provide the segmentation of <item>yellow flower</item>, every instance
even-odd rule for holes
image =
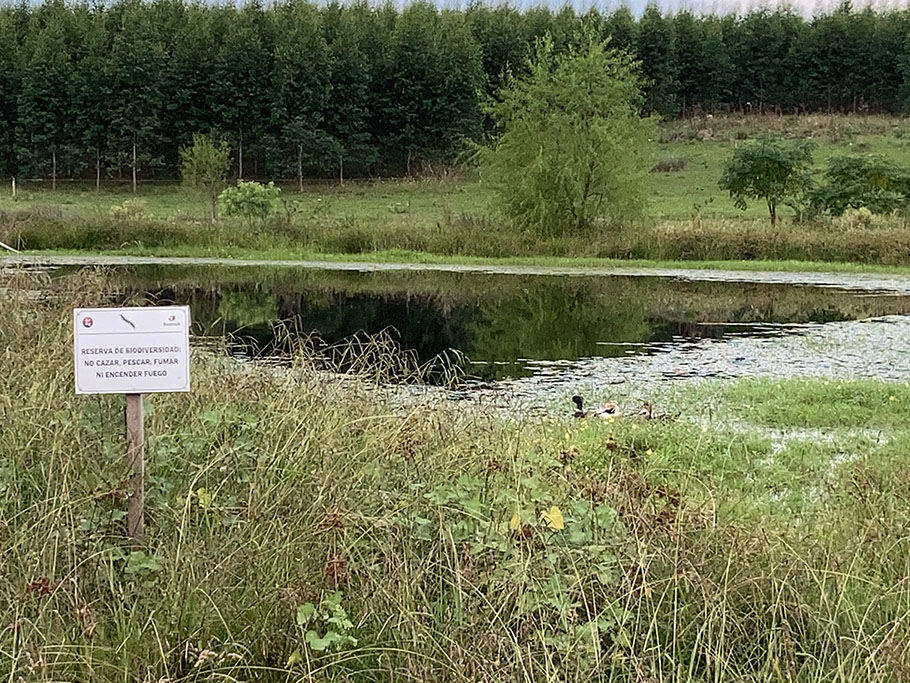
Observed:
[[[205,488],[198,488],[195,492],[199,507],[204,510],[208,510],[212,503],[214,495]]]
[[[541,520],[550,528],[558,531],[564,529],[564,519],[560,509],[556,506],[552,506],[549,509],[541,514]]]

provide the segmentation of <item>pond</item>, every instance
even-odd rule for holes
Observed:
[[[197,342],[224,335],[231,337],[230,352],[242,358],[282,359],[303,337],[330,354],[333,345],[358,335],[388,334],[401,348],[425,363],[442,354],[461,369],[463,389],[492,388],[543,397],[577,392],[604,393],[604,387],[627,385],[620,393],[644,395],[661,382],[713,377],[818,375],[880,376],[903,380],[910,378],[903,359],[903,340],[907,338],[910,296],[904,280],[843,275],[820,278],[818,274],[753,274],[725,277],[719,272],[649,275],[642,270],[591,276],[518,271],[488,272],[370,268],[353,271],[346,265],[342,269],[251,266],[163,265],[114,266],[110,270],[119,303],[187,304],[191,308]],[[76,265],[51,270],[54,276],[71,272]]]

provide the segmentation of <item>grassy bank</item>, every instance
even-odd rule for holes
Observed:
[[[181,224],[159,221],[125,223],[114,221],[93,222],[76,219],[41,220],[17,219],[0,224],[0,241],[34,252],[77,252],[172,256],[220,256],[279,259],[371,259],[414,260],[451,262],[456,259],[510,261],[542,264],[589,263],[598,260],[657,263],[682,262],[702,263],[735,261],[756,262],[851,263],[860,266],[910,266],[910,234],[901,218],[887,219],[872,227],[844,222],[770,226],[760,221],[708,220],[664,222],[640,229],[605,233],[595,237],[573,236],[549,241],[526,233],[513,233],[476,222],[458,226],[371,228],[358,224],[334,224],[291,229],[284,233],[277,227],[249,231],[245,225],[226,221],[216,227],[203,223]],[[772,267],[765,263],[759,269]]]
[[[206,201],[176,186],[145,186],[137,197],[120,191],[81,189],[51,191],[35,186],[22,191],[14,201],[8,194],[0,198],[0,241],[27,250],[109,251],[138,254],[197,255],[249,255],[266,252],[280,258],[366,255],[390,251],[411,258],[477,258],[600,259],[666,261],[788,261],[910,266],[910,231],[905,217],[854,216],[796,224],[783,209],[784,221],[772,229],[762,202],[751,202],[747,211],[739,212],[716,184],[733,149],[756,135],[771,132],[813,139],[817,144],[816,161],[820,169],[832,154],[875,153],[910,166],[910,144],[902,119],[847,117],[757,117],[698,119],[665,125],[654,171],[648,175],[649,219],[640,226],[550,239],[512,227],[492,209],[490,189],[469,175],[447,179],[354,182],[344,185],[310,184],[302,194],[285,187],[281,212],[267,222],[250,225],[235,219],[221,219],[215,226],[204,219]]]
[[[788,261],[662,261],[639,259],[614,259],[571,257],[548,257],[544,256],[491,258],[464,256],[439,256],[431,253],[400,250],[391,250],[354,254],[327,254],[293,250],[289,251],[272,250],[254,251],[237,248],[212,250],[183,248],[178,250],[166,248],[152,249],[127,248],[88,253],[78,250],[29,251],[19,256],[0,255],[0,260],[23,262],[53,263],[59,259],[69,260],[73,258],[87,262],[120,256],[147,258],[154,264],[155,259],[187,259],[187,264],[235,266],[239,267],[246,263],[265,266],[282,263],[345,263],[414,264],[495,267],[499,266],[537,268],[629,268],[748,271],[753,272],[777,271],[799,273],[827,272],[910,275],[910,266],[833,262]]]
[[[2,298],[0,400],[0,668],[11,680],[148,681],[504,681],[900,681],[910,673],[910,515],[907,500],[909,389],[880,382],[742,384],[730,389],[685,393],[662,410],[682,413],[682,419],[607,423],[571,420],[560,411],[544,422],[505,420],[453,404],[429,400],[399,408],[370,383],[389,356],[373,357],[360,377],[339,383],[303,356],[282,376],[197,354],[191,395],[157,395],[148,402],[149,530],[146,546],[136,551],[123,545],[126,478],[122,440],[122,398],[73,396],[69,307],[97,302],[106,282],[82,276],[59,281],[51,299],[40,304],[14,284]],[[839,438],[796,435],[781,446],[762,427],[802,424],[807,417]],[[749,424],[736,430],[714,418],[722,404]],[[859,430],[872,414],[887,439],[872,439]]]

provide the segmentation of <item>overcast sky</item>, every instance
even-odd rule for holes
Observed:
[[[744,14],[761,7],[774,8],[780,5],[786,5],[808,18],[838,6],[842,0],[789,0],[782,2],[763,0],[474,0],[489,5],[507,4],[522,9],[543,5],[558,9],[567,4],[582,12],[592,7],[608,12],[624,4],[638,17],[649,2],[654,2],[664,10],[672,12],[688,9],[700,14]],[[853,8],[860,9],[870,6],[879,10],[909,7],[910,0],[853,0]],[[472,0],[429,0],[440,7],[463,9],[471,4]],[[207,0],[213,4],[243,4],[244,0]],[[0,0],[0,6],[19,4],[20,0]],[[413,0],[390,0],[394,4],[401,7],[408,4]],[[264,6],[282,0],[260,0]],[[382,4],[387,0],[368,0],[372,5]],[[42,0],[25,0],[31,5],[41,4]],[[115,0],[101,0],[107,5]],[[328,0],[314,0],[321,3]]]
[[[810,19],[814,14],[826,11],[840,4],[839,0],[792,0],[785,3],[770,2],[758,0],[657,0],[658,6],[665,10],[674,11],[688,8],[698,13],[711,14],[746,13],[753,9],[764,7],[773,8],[781,4],[785,4]],[[584,11],[593,6],[603,11],[609,11],[624,3],[637,16],[641,14],[649,0],[626,0],[622,3],[618,0],[570,0],[570,4],[578,10]],[[872,0],[871,2],[853,1],[853,7],[859,9],[869,6],[878,9],[887,9],[897,7],[907,7],[907,0]],[[566,3],[562,0],[511,0],[508,4],[522,9],[542,4],[558,9]],[[465,0],[435,0],[437,5],[455,8],[463,8],[470,3]],[[486,0],[485,4],[498,5],[498,0]]]

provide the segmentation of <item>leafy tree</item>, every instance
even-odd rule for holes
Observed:
[[[17,100],[21,75],[21,57],[12,14],[7,8],[0,7],[0,175],[12,175],[16,172],[15,155],[15,133],[18,115]]]
[[[218,195],[224,185],[224,181],[230,167],[230,156],[228,146],[222,141],[217,141],[210,136],[199,134],[192,134],[193,143],[191,147],[181,148],[180,152],[182,180],[184,184],[200,191],[205,195],[209,203],[211,221],[215,222],[217,215],[217,207]]]
[[[656,136],[655,121],[638,116],[642,100],[639,77],[629,56],[606,48],[606,44],[593,38],[557,58],[551,40],[540,41],[528,77],[513,81],[489,108],[499,134],[488,149],[481,150],[482,177],[495,185],[506,213],[519,223],[549,235],[588,230],[602,222],[618,225],[644,215],[643,181],[650,164],[651,142]]]
[[[269,119],[274,34],[277,29],[257,2],[247,2],[239,9],[225,10],[225,24],[212,73],[213,109],[215,126],[237,150],[237,177],[245,177],[245,159],[262,151]]]
[[[70,14],[61,2],[54,2],[40,8],[32,17],[29,37],[24,47],[29,65],[24,70],[17,103],[17,124],[16,131],[19,165],[28,172],[40,174],[49,170],[55,188],[59,169],[72,153],[69,136],[72,131],[69,95],[73,73],[70,45]]]
[[[90,9],[80,6],[75,9],[78,13],[79,43],[80,47],[73,67],[72,88],[72,116],[76,132],[74,143],[78,144],[82,159],[92,159],[95,173],[96,190],[100,190],[101,179],[111,115],[110,106],[112,95],[105,73],[110,45],[110,32],[106,24],[106,14],[97,7]]]
[[[481,93],[493,95],[514,77],[527,77],[527,61],[538,39],[549,34],[556,58],[594,34],[639,60],[645,84],[645,110],[668,116],[728,109],[764,112],[853,111],[910,112],[910,10],[857,10],[845,3],[808,21],[793,9],[757,9],[745,15],[702,16],[686,11],[663,15],[653,3],[638,20],[625,6],[607,14],[536,6],[527,10],[472,2],[464,11],[442,10],[427,1],[406,5],[285,0],[275,3],[192,3],[185,0],[119,0],[92,3],[46,0],[0,4],[0,173],[91,174],[99,184],[103,173],[178,171],[180,149],[198,131],[213,133],[229,142],[239,176],[313,172],[343,176],[345,170],[402,172],[421,160],[449,162],[456,157],[464,138],[476,139],[494,123],[483,111]]]
[[[142,166],[157,167],[162,166],[161,143],[163,128],[162,110],[164,103],[162,80],[164,75],[166,50],[150,10],[136,0],[122,0],[110,9],[113,33],[106,74],[111,94],[111,117],[108,133],[108,148],[111,160],[118,170],[127,167],[131,170],[133,192],[137,191],[138,175]]]
[[[841,216],[847,209],[867,208],[874,213],[886,214],[906,205],[910,195],[910,172],[881,157],[873,155],[861,156],[845,155],[830,158],[824,175],[826,183],[815,194],[816,208]]]
[[[275,19],[281,27],[276,34],[272,78],[272,91],[273,105],[271,123],[272,130],[282,141],[277,151],[283,162],[279,168],[294,170],[302,191],[305,164],[317,160],[321,153],[327,136],[323,122],[330,95],[328,51],[321,25],[321,17],[315,6],[301,0],[293,0],[277,7]]]
[[[224,215],[229,216],[238,216],[247,219],[251,230],[255,220],[263,220],[279,211],[280,188],[276,186],[271,182],[266,185],[253,181],[238,181],[236,186],[229,187],[222,191],[218,198],[224,208]]]
[[[814,144],[810,141],[788,142],[774,138],[764,138],[759,141],[736,150],[727,164],[719,183],[721,189],[729,191],[736,207],[744,211],[747,207],[746,199],[764,199],[767,205],[772,225],[776,223],[778,205],[782,204],[792,207],[800,217],[806,207],[812,185],[811,168]]]
[[[649,4],[640,20],[635,53],[641,64],[641,69],[646,81],[646,98],[645,103],[648,111],[655,112],[667,117],[676,115],[678,111],[678,100],[677,102],[679,69],[677,61],[674,26],[669,20],[663,17],[655,4]]]

